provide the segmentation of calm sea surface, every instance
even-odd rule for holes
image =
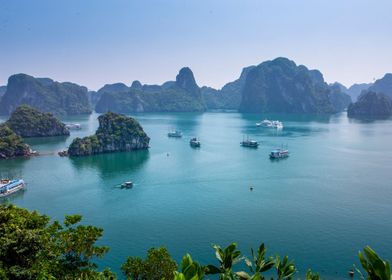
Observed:
[[[349,120],[345,114],[322,117],[283,115],[246,115],[235,113],[216,113],[188,114],[141,114],[136,116],[151,139],[149,151],[110,154],[81,158],[62,158],[52,153],[68,146],[74,137],[93,134],[98,126],[97,115],[70,118],[63,121],[81,123],[82,131],[73,131],[68,138],[59,137],[27,140],[43,156],[27,159],[0,161],[0,176],[23,177],[28,184],[27,190],[8,199],[8,201],[29,209],[35,209],[61,221],[66,214],[78,213],[84,215],[84,222],[104,228],[104,236],[101,243],[110,246],[110,251],[100,263],[117,271],[128,255],[144,256],[147,249],[154,246],[166,245],[178,262],[187,251],[202,263],[215,262],[211,243],[226,245],[236,240],[243,253],[249,255],[251,248],[265,241],[269,254],[287,254],[296,261],[301,275],[309,266],[329,279],[346,278],[347,272],[357,260],[357,251],[369,244],[384,257],[392,260],[392,120],[365,122]],[[255,122],[265,118],[282,120],[285,126],[282,131],[256,127]],[[270,162],[268,155],[271,149],[287,145],[291,155],[288,159]],[[258,149],[243,148],[238,144],[246,135],[262,143]],[[169,128],[181,129],[185,136],[181,139],[167,138]],[[189,138],[197,135],[203,143],[200,149],[192,149],[189,145]],[[117,185],[129,179],[135,182],[134,189],[120,190]]]

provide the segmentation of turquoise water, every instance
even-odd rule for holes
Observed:
[[[111,154],[75,159],[58,157],[52,153],[66,147],[74,137],[92,134],[97,126],[96,115],[77,117],[65,121],[82,123],[83,129],[72,133],[69,138],[28,139],[29,143],[44,155],[35,158],[0,161],[0,175],[22,177],[29,183],[26,191],[10,198],[10,202],[31,209],[36,209],[57,219],[62,219],[65,214],[78,213],[83,215],[86,222],[105,228],[103,243],[112,249],[100,263],[117,271],[128,255],[144,255],[148,247],[166,245],[175,259],[179,260],[187,251],[202,263],[214,261],[214,254],[210,246],[213,242],[224,245],[236,240],[241,250],[248,255],[249,249],[265,241],[270,254],[287,254],[296,261],[301,275],[309,266],[329,279],[347,278],[347,272],[357,260],[357,251],[368,244],[386,258],[392,259],[392,148],[392,120],[364,122],[350,120],[343,114],[326,117],[275,115],[246,115],[235,113],[206,113],[202,114],[146,114],[135,115],[151,138],[149,151]],[[280,119],[286,127],[281,131],[255,127],[255,122],[265,118]],[[286,144],[291,152],[290,158],[271,162],[268,157],[269,150]],[[242,148],[239,143],[245,135],[262,142],[258,149]],[[177,128],[183,131],[184,139],[173,139],[165,136],[170,128]],[[202,142],[201,149],[192,149],[188,143],[190,136],[198,136]],[[132,190],[121,190],[115,185],[128,180],[136,182]],[[254,186],[252,193],[248,186]]]

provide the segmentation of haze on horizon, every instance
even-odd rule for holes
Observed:
[[[160,84],[168,80],[174,80],[179,68],[189,66],[193,71],[198,84],[220,88],[226,83],[237,79],[242,68],[281,56],[287,57],[312,69],[319,69],[328,83],[338,81],[349,87],[353,83],[370,82],[392,71],[392,19],[390,15],[392,0],[373,1],[367,0],[274,1],[254,0],[165,0],[146,1],[116,0],[62,0],[58,1],[48,0],[0,0],[0,85],[5,85],[9,76],[16,73],[24,73],[39,77],[48,77],[61,81],[71,81],[95,90],[108,83],[123,82],[129,85],[134,79],[149,84]]]

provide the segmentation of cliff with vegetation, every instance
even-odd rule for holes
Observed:
[[[135,81],[130,88],[121,83],[110,85],[106,85],[98,91],[101,96],[96,105],[95,110],[100,113],[111,111],[121,113],[144,112],[195,112],[204,111],[205,107],[202,101],[200,90],[194,78],[192,71],[188,68],[182,68],[176,78],[176,81],[171,82],[167,82],[160,86],[156,85],[141,85],[141,82]]]
[[[21,137],[11,130],[8,126],[4,124],[0,124],[0,159],[7,159],[17,157],[30,156],[31,152],[30,147],[24,143]]]
[[[362,92],[357,101],[357,102],[351,104],[348,108],[348,116],[354,118],[387,118],[392,116],[392,101],[389,97],[382,93],[377,93],[372,91]]]
[[[68,156],[84,156],[103,153],[107,153],[121,151],[127,151],[143,149],[147,149],[149,146],[149,138],[139,123],[135,119],[114,113],[109,112],[98,117],[99,127],[94,135],[82,138],[75,138],[69,147],[68,152]]]
[[[392,74],[390,73],[386,73],[383,78],[376,80],[373,85],[369,87],[369,91],[386,94],[385,95],[392,99]]]
[[[282,113],[309,113],[314,114],[333,113],[338,111],[331,102],[330,98],[331,90],[325,82],[321,73],[316,70],[308,70],[305,66],[301,65],[297,66],[294,62],[286,58],[278,58],[274,60],[264,62],[249,71],[243,89],[240,107],[240,112],[248,112],[261,113],[265,112]]]
[[[7,89],[0,101],[0,115],[10,115],[19,105],[26,104],[44,112],[50,112],[56,115],[70,115],[91,113],[90,105],[86,87],[80,86],[69,82],[59,83],[47,78],[37,78],[24,74],[18,74],[11,76],[8,80]]]
[[[62,122],[61,122],[50,113],[44,113],[37,110],[27,105],[21,105],[12,113],[9,119],[6,123],[14,132],[24,138],[29,137],[38,137],[59,136],[70,135],[69,131]]]
[[[336,112],[340,112],[346,109],[350,104],[352,100],[350,96],[342,90],[340,84],[336,83],[334,84],[329,86],[330,90],[329,97],[329,99]]]

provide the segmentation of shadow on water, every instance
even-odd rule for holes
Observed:
[[[365,116],[361,117],[360,116],[356,117],[349,117],[348,119],[349,123],[369,124],[371,123],[378,122],[388,121],[392,120],[392,118],[390,117],[381,116],[377,116],[373,117]]]
[[[317,126],[312,125],[312,121],[314,123],[329,124],[331,120],[336,115],[310,115],[288,114],[240,114],[241,119],[246,122],[246,125],[242,127],[241,133],[245,135],[257,135],[261,137],[299,137],[308,136],[315,133],[327,132],[325,131],[329,130],[323,127]],[[255,123],[266,119],[271,120],[278,120],[284,123],[284,129],[265,128],[267,127],[257,127]]]
[[[262,113],[258,114],[252,113],[253,114],[247,113],[241,113],[240,116],[245,120],[250,120],[256,122],[266,119],[271,120],[278,120],[284,122],[310,122],[325,123],[329,123],[333,115],[321,114],[315,115],[317,114],[287,114]]]
[[[10,159],[4,160],[0,160],[0,178],[10,178],[8,179],[17,178],[22,178],[23,172],[24,168],[25,170],[25,164],[31,159],[28,157],[23,157],[21,158]]]
[[[119,173],[123,173],[136,170],[141,168],[145,164],[149,157],[149,150],[139,150],[141,151],[123,152],[102,154],[90,156],[82,157],[73,157],[69,158],[74,168],[79,171],[88,168],[86,169],[92,168],[97,170],[100,174],[102,178],[108,178],[117,176]]]

